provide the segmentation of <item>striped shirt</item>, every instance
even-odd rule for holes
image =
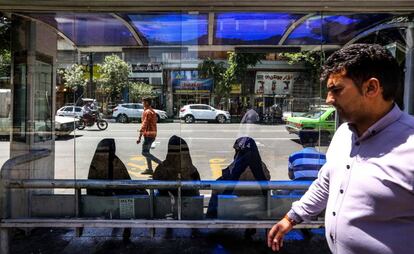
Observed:
[[[313,147],[308,147],[294,153],[289,156],[289,164],[288,168],[290,173],[289,175],[293,175],[293,180],[305,179],[309,180],[313,180],[317,178],[320,169],[326,162],[326,158],[325,154],[319,152]]]
[[[150,107],[146,109],[145,109],[142,116],[142,125],[140,131],[144,137],[150,137],[155,138],[157,134],[157,125],[156,127],[157,121],[157,116],[154,110]]]

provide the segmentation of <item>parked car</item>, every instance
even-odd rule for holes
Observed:
[[[180,110],[179,115],[180,119],[184,120],[187,123],[192,123],[196,121],[196,120],[200,120],[215,121],[219,123],[225,123],[226,121],[230,121],[231,116],[229,112],[215,109],[215,108],[205,104],[191,104],[183,106]]]
[[[55,116],[55,132],[56,136],[60,136],[69,135],[75,128],[79,119],[74,117],[69,117]]]
[[[140,120],[142,116],[144,109],[144,108],[142,103],[121,103],[123,104],[118,104],[113,110],[112,117],[116,119],[116,121],[122,123],[126,123],[132,120],[132,119],[136,119]],[[164,111],[156,109],[153,110],[157,113],[157,118],[158,122],[167,118],[167,113]]]
[[[332,106],[327,108],[323,108],[313,109],[308,112],[303,114],[300,116],[288,117],[286,121],[286,130],[291,133],[299,134],[299,131],[304,130],[313,130],[321,132],[321,137],[326,138],[331,138],[335,131],[335,118],[336,110]]]
[[[78,117],[82,117],[83,115],[82,107],[78,106],[64,106],[57,110],[56,115],[59,116],[63,116]]]

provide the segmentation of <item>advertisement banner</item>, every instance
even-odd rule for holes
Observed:
[[[262,72],[260,71],[256,73],[255,92],[256,94],[275,95],[287,95],[291,94],[294,85],[305,85],[305,77],[306,73],[300,72]]]
[[[204,79],[198,78],[198,72],[194,70],[192,71],[172,71],[171,73],[172,87],[175,93],[211,93],[213,86],[213,78]]]

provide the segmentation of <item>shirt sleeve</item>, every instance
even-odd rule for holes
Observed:
[[[145,110],[142,115],[142,123],[140,131],[140,133],[144,133],[147,128],[148,124],[148,116],[147,118],[148,112]]]
[[[305,221],[310,221],[312,217],[316,216],[323,211],[326,207],[329,195],[329,167],[326,163],[319,172],[318,177],[311,185],[306,193],[302,197],[299,201],[294,202],[291,209],[288,213],[289,217],[298,222]]]

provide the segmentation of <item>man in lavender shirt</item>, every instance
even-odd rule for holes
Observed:
[[[282,220],[273,226],[268,235],[268,246],[277,252],[283,245],[284,235],[291,230],[293,226],[318,214],[326,208],[325,218],[326,238],[331,251],[340,254],[359,253],[363,254],[414,253],[414,118],[403,112],[394,102],[400,84],[400,72],[396,62],[387,50],[378,45],[355,44],[335,52],[325,63],[321,80],[327,85],[328,91],[326,102],[336,107],[339,116],[347,122],[339,127],[332,140],[327,153],[327,162],[321,169],[317,178],[299,201],[293,203],[291,209]]]

